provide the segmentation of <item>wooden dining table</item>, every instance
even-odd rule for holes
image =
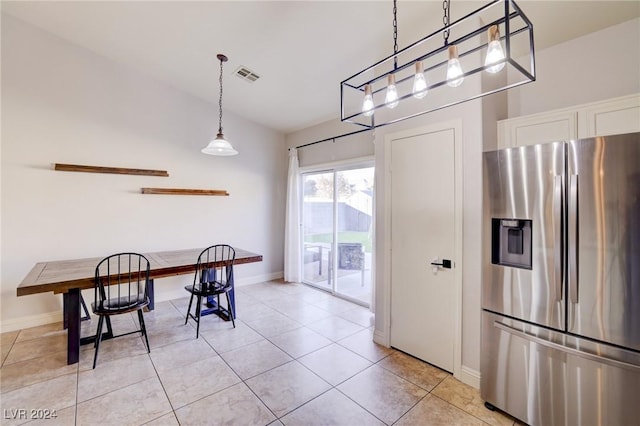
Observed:
[[[68,329],[67,336],[67,364],[73,364],[79,362],[80,345],[94,342],[95,335],[82,339],[80,335],[81,313],[81,290],[94,288],[95,267],[105,257],[52,261],[36,263],[17,288],[17,297],[50,292],[63,295],[63,314],[64,326]],[[150,301],[149,310],[154,310],[154,279],[194,273],[198,257],[203,248],[190,249],[144,253],[150,264],[150,274],[149,293]],[[262,261],[262,256],[239,248],[235,248],[236,255],[233,265],[237,265]],[[215,302],[210,301],[210,309],[202,314],[213,313],[218,314],[224,318],[228,313],[219,306],[215,306]],[[235,298],[233,288],[230,293],[231,305],[235,313]],[[114,337],[106,334],[102,339]],[[233,271],[231,271],[231,279],[233,287]]]

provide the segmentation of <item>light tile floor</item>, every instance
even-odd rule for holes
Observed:
[[[82,346],[79,364],[66,366],[66,333],[59,323],[1,334],[2,366],[0,370],[1,424],[92,425],[206,425],[392,425],[514,425],[514,419],[486,409],[477,390],[454,379],[450,374],[398,351],[377,345],[372,340],[372,316],[368,310],[304,285],[273,281],[236,288],[237,312],[236,328],[214,316],[202,318],[200,339],[196,339],[194,324],[183,325],[188,298],[158,303],[154,311],[145,314],[151,348],[149,355],[138,334],[102,342],[96,370],[92,370],[93,346]],[[134,330],[134,316],[123,315],[113,319],[116,332]],[[96,320],[83,322],[83,335],[95,333]],[[54,413],[56,418],[34,420]]]

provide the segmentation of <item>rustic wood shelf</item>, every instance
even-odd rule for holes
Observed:
[[[137,169],[127,168],[105,167],[97,166],[79,165],[56,163],[54,165],[54,170],[59,171],[81,172],[96,173],[141,175],[165,177],[169,176],[168,172],[165,170]]]
[[[219,196],[229,196],[229,193],[225,190],[192,189],[168,188],[141,188],[142,194],[150,194],[173,195],[196,195]]]

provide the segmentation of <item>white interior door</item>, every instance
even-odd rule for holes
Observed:
[[[390,343],[395,347],[450,372],[454,372],[454,348],[458,323],[457,294],[455,273],[456,251],[456,189],[455,132],[452,127],[436,131],[419,133],[390,140],[391,172],[391,304]],[[437,257],[439,264],[444,259],[452,261],[452,270],[430,265]]]

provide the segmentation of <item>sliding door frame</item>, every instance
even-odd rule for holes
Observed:
[[[337,173],[357,169],[370,168],[374,168],[374,185],[373,190],[372,205],[375,206],[376,189],[375,186],[375,160],[374,156],[369,156],[335,162],[318,164],[299,168],[299,178],[302,182],[304,175],[320,173],[333,173],[333,232],[331,256],[333,265],[337,265],[338,255],[336,248],[338,241],[338,235],[337,218],[338,214],[337,189],[337,181],[336,177]],[[375,287],[374,279],[375,275],[375,207],[372,210],[372,245],[370,278],[369,276],[371,296],[369,303],[366,303],[359,299],[343,294],[336,290],[337,286],[337,268],[333,268],[331,272],[332,276],[330,280],[332,284],[330,288],[319,286],[305,280],[304,272],[301,277],[303,283],[328,292],[336,296],[347,300],[373,309],[375,295],[374,291]],[[301,191],[299,200],[301,215],[301,221],[300,225],[301,229],[300,236],[301,256],[304,256],[304,231],[303,227],[304,221],[304,191]],[[304,259],[302,259],[300,264],[304,266]]]

